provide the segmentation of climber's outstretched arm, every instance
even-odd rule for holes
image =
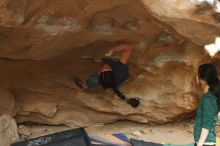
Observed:
[[[122,53],[120,57],[120,61],[125,64],[126,64],[128,60],[131,55],[133,49],[133,45],[131,44],[123,44],[119,45],[111,49],[109,52],[104,55],[109,56],[110,56],[115,52],[121,52],[122,50]]]

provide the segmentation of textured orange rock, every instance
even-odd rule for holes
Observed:
[[[178,0],[141,0],[141,2],[145,5],[146,9],[150,9],[150,10],[155,17],[164,22],[172,27],[179,33],[184,36],[188,38],[195,43],[201,45],[205,45],[214,41],[216,37],[220,35],[220,23],[219,25],[220,19],[219,14],[214,11],[212,7],[205,3],[201,4],[202,5],[197,5],[189,0],[184,1]]]
[[[9,109],[10,114],[15,116],[16,122],[32,122],[57,125],[64,124],[72,127],[87,126],[112,122],[123,119],[131,120],[136,122],[153,124],[171,122],[178,120],[184,119],[191,116],[197,105],[198,88],[195,84],[195,76],[197,65],[210,59],[199,44],[204,44],[212,40],[213,35],[208,28],[210,28],[217,36],[218,32],[218,25],[214,20],[209,23],[204,24],[202,17],[193,14],[191,19],[191,12],[195,7],[186,2],[182,3],[175,1],[167,1],[173,9],[167,8],[161,1],[107,0],[18,0],[4,0],[0,2],[0,79],[0,87],[3,89],[9,89],[10,100],[12,104]],[[101,64],[93,61],[104,56],[104,53],[121,40],[129,40],[133,42],[135,47],[129,63],[131,78],[119,88],[128,96],[141,98],[141,107],[134,109],[114,95],[111,90],[105,90],[99,87],[86,91],[78,89],[74,84],[73,79],[76,75],[85,80],[91,74],[97,73]],[[181,8],[177,9],[174,4],[184,5]],[[5,94],[0,94],[3,99]],[[3,104],[5,100],[0,100]],[[113,56],[117,59],[118,55]],[[208,34],[203,35],[206,31]],[[211,20],[212,18],[206,17]]]
[[[97,41],[104,41],[113,42],[118,40],[129,39],[138,41],[139,40],[146,40],[149,38],[155,38],[155,35],[160,34],[163,30],[150,21],[151,19],[145,11],[138,1],[127,0],[115,1],[104,1],[94,0],[90,1],[84,0],[68,0],[60,1],[62,0],[51,1],[37,0],[33,1],[25,0],[19,0],[15,2],[10,0],[6,0],[1,3],[2,8],[1,11],[2,18],[0,24],[1,38],[0,40],[1,56],[5,56],[11,58],[24,59],[32,59],[37,60],[48,59],[52,57],[57,56],[69,50],[87,45]],[[20,8],[16,6],[20,4]]]
[[[147,123],[151,124],[171,122],[189,117],[196,107],[197,103],[197,88],[195,84],[195,72],[197,64],[201,62],[201,58],[205,58],[204,52],[199,48],[197,48],[191,44],[194,55],[189,51],[185,50],[177,49],[176,43],[166,42],[170,45],[166,48],[163,43],[159,43],[150,49],[142,50],[136,49],[129,63],[131,78],[119,88],[128,96],[141,98],[141,106],[136,109],[131,108],[128,104],[116,97],[111,90],[105,90],[99,87],[89,90],[81,90],[76,87],[73,82],[73,77],[78,76],[83,79],[94,73],[98,72],[100,64],[88,59],[80,59],[74,58],[74,52],[65,54],[59,57],[55,60],[41,61],[32,61],[26,60],[20,61],[2,59],[0,73],[1,81],[0,86],[7,88],[11,88],[15,99],[16,107],[15,113],[17,122],[23,122],[28,121],[46,124],[52,124],[57,125],[62,124],[67,125],[72,127],[94,125],[100,123],[107,123],[116,121],[122,119],[126,119],[142,123]],[[90,46],[86,48],[81,48],[78,50],[89,50]],[[96,49],[90,52],[96,55]],[[164,52],[160,49],[164,48]],[[72,60],[69,56],[73,56]],[[108,42],[105,47],[108,47]]]

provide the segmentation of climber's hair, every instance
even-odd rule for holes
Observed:
[[[126,100],[126,96],[121,93],[118,88],[116,84],[116,83],[113,71],[103,71],[105,72],[101,72],[99,76],[99,81],[101,84],[105,89],[110,88],[114,91],[115,94],[123,100]]]

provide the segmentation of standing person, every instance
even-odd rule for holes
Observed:
[[[110,50],[104,55],[108,56],[112,56],[115,52],[122,52],[121,57],[120,55],[120,60],[116,61],[111,59],[102,59],[103,66],[98,74],[90,76],[86,81],[86,82],[81,81],[79,78],[75,78],[75,82],[78,87],[86,89],[87,88],[91,88],[99,84],[101,84],[103,88],[108,89],[106,88],[111,88],[117,96],[118,96],[123,100],[124,100],[133,107],[135,108],[139,106],[140,103],[138,98],[129,98],[122,94],[118,88],[118,86],[126,80],[128,79],[129,75],[128,67],[127,63],[130,56],[132,52],[133,48],[132,44],[128,43],[124,43],[115,47]]]
[[[194,134],[195,146],[215,146],[216,142],[216,135],[215,126],[217,119],[217,114],[220,108],[220,87],[219,80],[217,75],[217,71],[214,65],[210,64],[203,64],[199,66],[197,80],[200,85],[202,90],[204,94],[201,96],[198,107],[196,112],[196,116],[194,128]]]

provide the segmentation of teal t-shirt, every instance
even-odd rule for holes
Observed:
[[[216,136],[215,125],[217,121],[217,114],[218,108],[217,103],[217,99],[215,95],[209,91],[203,95],[200,100],[196,113],[195,123],[194,128],[194,138],[195,142],[198,142],[199,140],[202,128],[209,130],[209,132],[205,142],[206,143],[216,142]]]

